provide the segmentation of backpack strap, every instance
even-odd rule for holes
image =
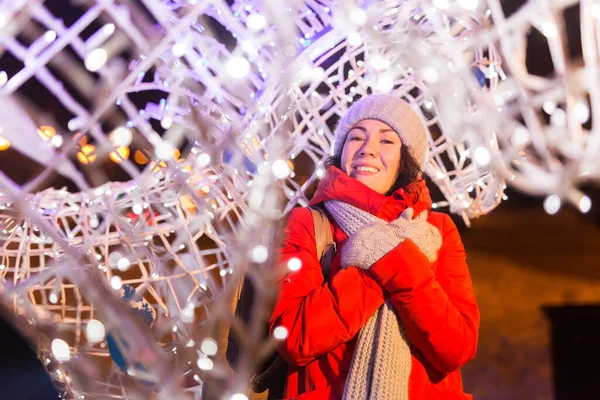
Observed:
[[[325,281],[328,281],[331,266],[331,262],[336,250],[336,246],[332,236],[329,220],[325,213],[321,208],[315,207],[307,207],[311,210],[313,218],[316,244],[316,254],[320,261]]]

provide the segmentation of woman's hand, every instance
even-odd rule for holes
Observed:
[[[417,217],[413,219],[414,209],[408,208],[403,212],[399,218],[391,222],[390,226],[394,227],[394,232],[400,239],[408,238],[413,241],[431,262],[435,261],[437,257],[437,253],[442,244],[442,238],[438,229],[434,226],[427,222],[428,214],[427,210],[420,213]]]
[[[353,266],[364,269],[368,269],[377,261],[407,238],[413,241],[431,262],[435,261],[437,253],[441,246],[442,240],[439,230],[427,222],[428,212],[424,211],[412,220],[414,212],[413,208],[408,208],[395,220],[387,224],[377,223],[366,225],[350,236],[342,248],[341,263],[343,268]]]

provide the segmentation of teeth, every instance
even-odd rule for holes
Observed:
[[[354,168],[359,171],[368,172],[377,173],[378,171],[377,169],[372,167],[359,166]]]

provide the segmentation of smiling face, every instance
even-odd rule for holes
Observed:
[[[387,193],[394,183],[399,171],[402,143],[397,133],[386,124],[378,120],[366,119],[358,122],[350,129],[343,147],[341,157],[341,169],[347,174],[379,193],[383,194]]]

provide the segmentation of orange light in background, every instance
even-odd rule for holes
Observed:
[[[177,148],[175,148],[173,152],[173,158],[176,160],[178,160],[181,154],[180,150]]]
[[[45,141],[47,141],[53,138],[56,134],[56,130],[51,126],[40,126],[37,130],[37,132],[41,138]]]
[[[146,151],[145,150],[143,151],[137,150],[134,155],[134,158],[135,162],[141,165],[144,165],[148,163],[149,162],[149,158]]]
[[[192,214],[196,213],[197,207],[195,203],[192,198],[188,195],[183,195],[180,199],[182,205],[186,210]]]
[[[8,149],[10,146],[10,142],[6,139],[0,136],[0,151],[2,151]]]
[[[125,146],[120,146],[114,151],[109,154],[110,159],[115,163],[119,163],[123,160],[128,158],[130,154],[130,150],[129,147]]]
[[[77,157],[79,161],[83,164],[93,163],[95,161],[96,157],[95,150],[95,146],[89,144],[85,144],[87,145],[82,146],[81,151],[77,153]]]

